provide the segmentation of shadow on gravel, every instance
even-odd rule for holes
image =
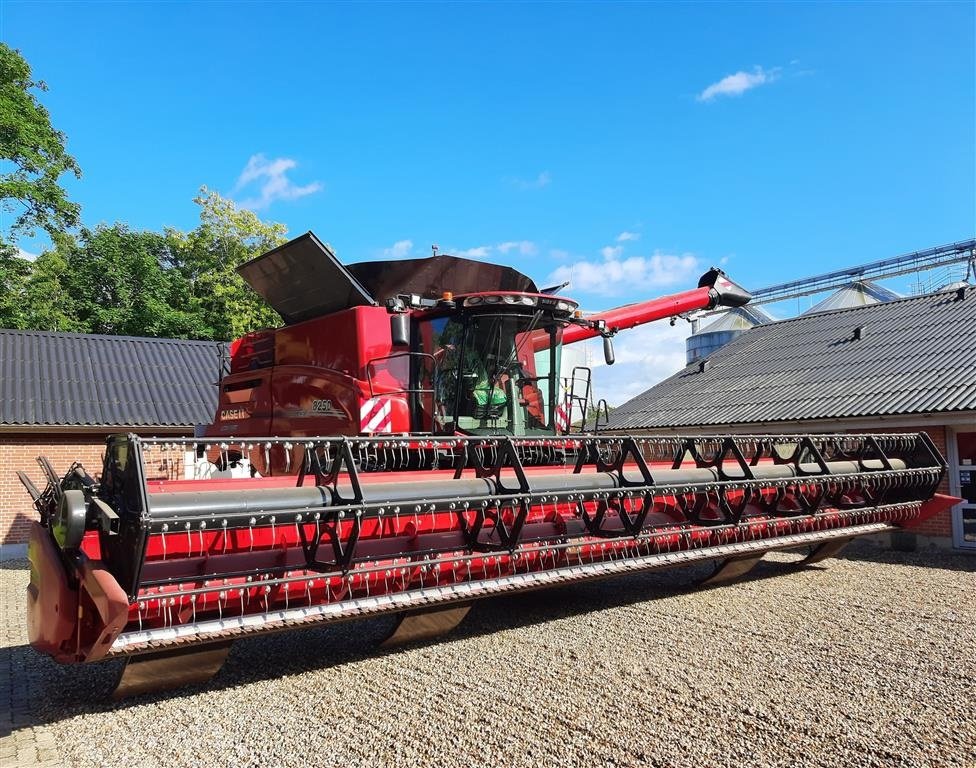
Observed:
[[[938,550],[933,548],[920,549],[914,552],[896,551],[869,540],[856,540],[843,549],[835,558],[843,560],[902,565],[913,567],[928,568],[965,572],[976,572],[976,554],[957,551]]]
[[[38,726],[85,714],[124,712],[126,708],[243,686],[261,680],[281,678],[314,670],[321,671],[370,658],[380,658],[401,653],[401,648],[383,649],[377,647],[393,628],[395,618],[390,616],[238,640],[223,667],[210,682],[166,692],[142,695],[116,702],[109,700],[123,665],[122,660],[86,665],[61,665],[23,645],[0,648],[0,670],[11,669],[11,688],[27,687],[26,705],[22,711],[12,713],[13,729]],[[431,645],[539,624],[580,615],[679,595],[698,589],[697,582],[711,573],[711,566],[705,564],[658,572],[650,572],[538,591],[487,598],[477,601],[462,625],[445,637],[430,641]],[[795,561],[762,561],[750,574],[735,583],[781,576],[796,572]],[[9,720],[0,716],[0,736]]]

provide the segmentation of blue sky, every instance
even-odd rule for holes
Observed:
[[[439,4],[74,4],[7,2],[0,6],[1,37],[24,54],[51,90],[42,97],[85,174],[68,185],[88,224],[120,220],[141,228],[195,225],[194,191],[204,183],[287,225],[294,235],[312,228],[348,261],[429,252],[429,247],[509,262],[540,280],[571,276],[570,294],[596,309],[688,287],[707,266],[720,263],[740,282],[757,287],[972,236],[976,217],[976,69],[974,4]],[[635,337],[607,387],[616,401],[672,370],[680,354],[678,331]]]

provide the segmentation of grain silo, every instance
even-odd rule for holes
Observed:
[[[772,317],[760,308],[747,305],[727,311],[714,321],[686,339],[686,360],[688,364],[707,357],[713,352],[726,344],[748,329],[772,321]]]

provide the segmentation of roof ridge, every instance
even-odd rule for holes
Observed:
[[[771,322],[764,323],[755,327],[766,327],[788,323],[806,319],[815,316],[824,316],[846,312],[864,311],[882,306],[887,306],[930,298],[949,293],[954,292],[954,287],[912,296],[903,296],[885,301],[881,301],[857,306],[845,307],[819,311],[815,313],[802,313],[793,317],[772,320]],[[967,293],[976,292],[976,286],[971,285],[967,286]]]
[[[212,345],[217,344],[227,344],[231,342],[202,339],[183,339],[167,337],[138,336],[126,335],[81,333],[77,332],[63,332],[33,329],[18,329],[0,328],[0,334],[6,334],[20,336],[41,336],[57,338],[88,339],[95,340],[107,339],[129,342],[143,342]]]

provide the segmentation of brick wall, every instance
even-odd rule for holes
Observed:
[[[921,432],[927,433],[943,457],[948,459],[948,452],[946,443],[947,437],[946,427],[929,425],[924,427],[918,426],[913,426],[893,428],[878,428],[872,427],[859,430],[847,430],[853,432],[888,433]],[[927,536],[952,538],[952,514],[951,509],[930,518],[911,530],[920,535]],[[939,487],[938,492],[944,494],[950,494],[948,472]]]
[[[59,476],[64,474],[74,460],[81,462],[90,475],[97,479],[101,471],[106,435],[102,434],[0,434],[0,544],[19,544],[27,541],[29,521],[38,519],[38,514],[32,505],[29,495],[17,476],[17,470],[25,471],[39,489],[43,489],[47,482],[34,458],[40,455],[47,456]],[[182,453],[156,449],[146,456],[146,470],[149,477],[182,478]]]

